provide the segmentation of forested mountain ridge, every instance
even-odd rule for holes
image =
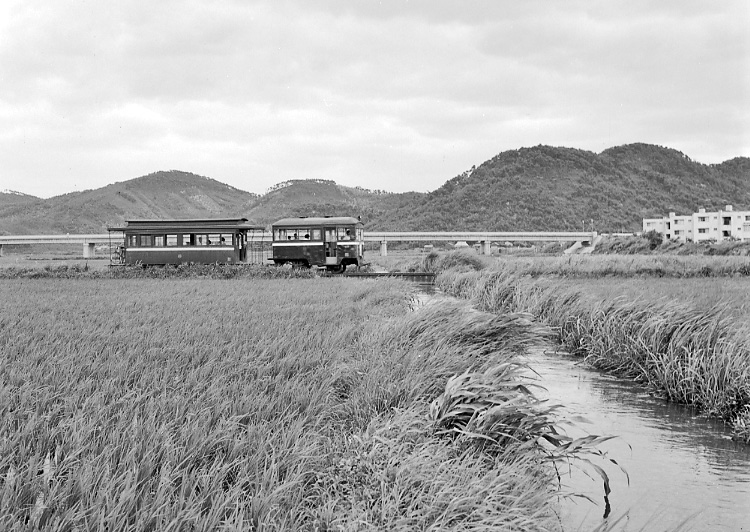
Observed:
[[[576,230],[593,227],[599,231],[635,231],[640,229],[642,218],[666,215],[670,211],[691,213],[702,206],[710,210],[720,208],[727,204],[750,207],[750,159],[741,157],[716,165],[706,165],[692,161],[685,155],[675,150],[646,144],[632,144],[606,150],[600,154],[577,149],[540,146],[503,152],[482,164],[448,181],[413,208],[393,214],[384,223],[399,219],[402,230],[417,230],[428,227],[438,230],[489,230],[493,231]]]
[[[112,184],[98,189],[76,192],[30,202],[5,205],[0,204],[0,234],[102,233],[110,225],[121,225],[125,219],[163,219],[185,217],[242,217],[256,195],[243,191],[209,178],[186,172],[172,170],[157,172],[137,178]]]
[[[539,146],[502,152],[487,161],[451,179],[430,193],[391,193],[359,187],[347,187],[328,180],[291,180],[280,183],[259,196],[203,176],[174,170],[158,172],[97,189],[44,199],[0,193],[0,234],[59,233],[98,233],[127,219],[243,217],[263,226],[286,216],[360,215],[369,229],[413,231],[485,230],[492,231],[579,230],[593,228],[599,232],[640,230],[642,218],[662,216],[671,211],[687,215],[702,207],[713,211],[731,203],[737,210],[750,208],[750,158],[739,157],[714,165],[699,164],[677,150],[646,144],[631,144],[610,148],[599,153],[564,147]]]

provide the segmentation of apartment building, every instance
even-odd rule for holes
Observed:
[[[713,212],[706,212],[705,208],[700,208],[696,214],[678,216],[671,211],[667,217],[647,219],[643,218],[643,232],[655,231],[662,234],[665,238],[684,242],[689,241],[697,242],[701,241],[744,240],[750,240],[750,211],[734,211],[732,205],[726,205],[724,210]]]

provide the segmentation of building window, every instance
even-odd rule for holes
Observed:
[[[707,221],[707,217],[703,216],[704,217],[698,217],[698,221],[701,222],[705,222]]]
[[[703,234],[707,233],[707,229],[705,228],[699,228],[698,231],[699,234]]]
[[[723,225],[730,225],[731,223],[731,217],[723,217]]]

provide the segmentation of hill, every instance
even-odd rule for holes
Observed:
[[[2,190],[0,193],[0,208],[11,205],[24,204],[31,203],[37,201],[42,201],[40,198],[22,193],[9,190]]]
[[[262,224],[269,224],[281,217],[338,215],[345,216],[361,216],[368,227],[389,217],[389,213],[424,195],[416,193],[395,194],[379,190],[370,190],[359,187],[346,187],[329,180],[290,180],[274,186],[265,194],[256,198],[247,213],[248,218]]]
[[[145,219],[206,217],[225,217],[244,216],[256,195],[230,186],[209,178],[186,172],[173,170],[156,172],[139,178],[117,183],[98,189],[72,193],[43,200],[5,205],[0,204],[0,233],[9,234],[80,233],[102,233],[108,225],[121,225],[125,219],[141,218]]]
[[[107,225],[120,225],[125,219],[142,218],[244,217],[263,225],[286,216],[339,215],[362,216],[368,229],[425,231],[472,230],[513,231],[595,229],[599,232],[640,230],[642,217],[662,216],[671,211],[688,214],[702,207],[712,211],[731,203],[737,209],[750,209],[750,158],[740,157],[715,165],[699,164],[677,150],[646,144],[631,144],[610,148],[600,153],[562,147],[540,146],[506,151],[448,181],[431,193],[395,193],[339,185],[330,180],[292,180],[278,184],[263,195],[253,194],[202,176],[174,170],[156,173],[97,189],[44,199],[0,193],[0,234],[104,232]]]
[[[703,206],[710,210],[733,204],[739,208],[750,208],[750,158],[737,158],[718,165],[706,165],[695,162],[677,150],[644,144],[633,144],[607,149],[600,154],[576,149],[545,146],[506,151],[450,180],[418,204],[392,212],[381,223],[390,230],[397,220],[398,228],[404,230],[491,230],[495,231],[532,230],[579,230],[593,226],[599,232],[640,230],[642,218],[666,215],[670,211],[690,213]]]

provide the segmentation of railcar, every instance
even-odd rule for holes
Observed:
[[[273,240],[272,244],[273,262],[278,265],[288,264],[304,267],[324,267],[333,273],[342,273],[347,267],[363,265],[364,254],[363,225],[359,218],[347,217],[300,217],[296,218],[284,218],[272,224]]]
[[[246,218],[229,219],[141,220],[130,220],[122,227],[108,227],[109,232],[123,232],[124,240],[113,255],[114,261],[126,264],[159,265],[177,265],[185,263],[208,264],[212,263],[229,264],[252,262],[260,262],[263,258],[257,256],[258,249],[263,249],[256,244],[263,242],[265,228],[248,224]]]

